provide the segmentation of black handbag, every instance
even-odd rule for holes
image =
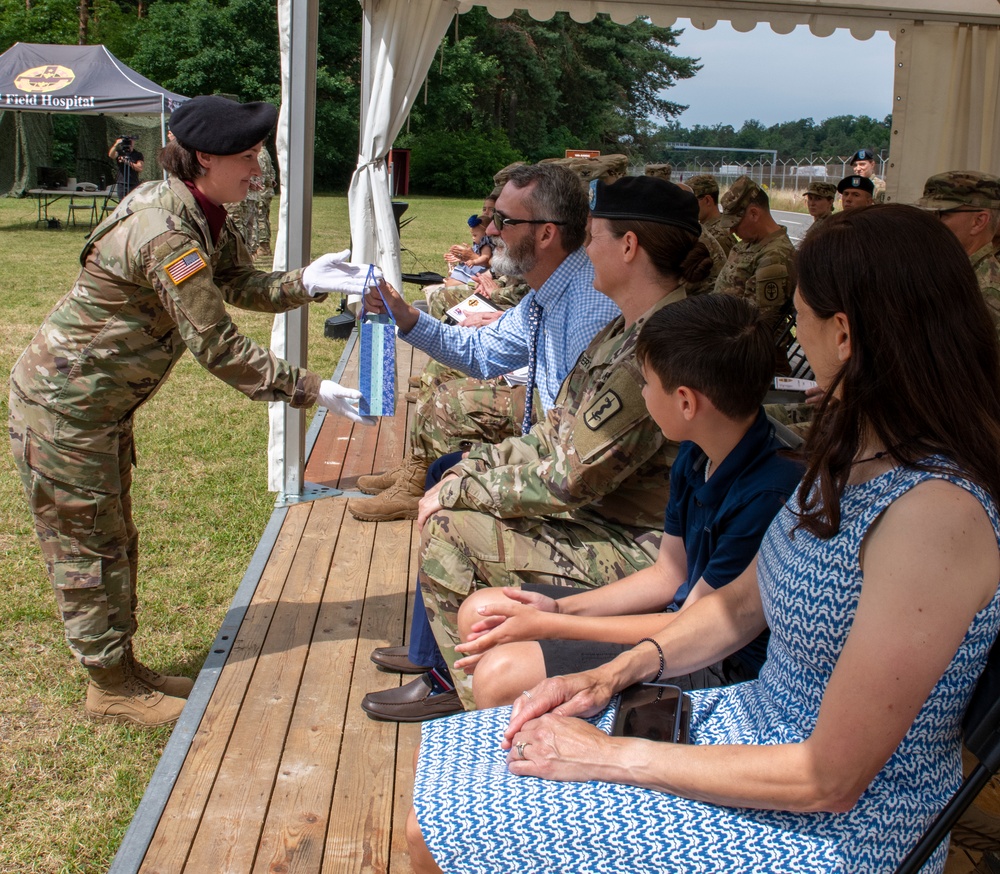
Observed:
[[[621,700],[612,731],[612,736],[637,737],[662,742],[689,743],[690,699],[677,685],[661,683],[644,683],[627,687],[621,694]]]

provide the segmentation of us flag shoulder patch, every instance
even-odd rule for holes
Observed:
[[[193,248],[165,266],[165,271],[174,284],[178,285],[208,265],[197,249]]]

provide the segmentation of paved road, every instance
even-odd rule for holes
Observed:
[[[806,213],[772,210],[772,215],[776,221],[783,225],[788,229],[789,235],[793,243],[797,246],[812,223],[812,218]]]

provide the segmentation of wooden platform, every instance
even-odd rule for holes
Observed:
[[[406,436],[406,377],[423,368],[427,358],[399,342],[397,416],[374,427],[357,426],[331,415],[314,424],[305,481],[345,489],[345,495],[277,508],[110,871],[114,874],[204,874],[388,872],[402,874],[410,870],[403,825],[410,805],[413,754],[420,728],[371,721],[359,707],[364,693],[398,684],[400,676],[379,672],[368,658],[374,646],[401,644],[407,627],[418,540],[412,522],[359,523],[345,510],[358,476],[396,464],[403,454]],[[355,386],[357,362],[351,339],[336,378]]]

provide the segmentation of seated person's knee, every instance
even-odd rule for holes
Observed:
[[[508,600],[501,589],[489,587],[479,589],[468,596],[461,604],[458,615],[458,632],[461,640],[465,641],[472,627],[481,617],[477,610],[481,607],[498,603]]]
[[[485,653],[476,666],[473,676],[473,692],[477,709],[484,709],[511,704],[525,689],[530,688],[545,679],[545,672],[538,643],[531,641],[523,641],[498,646]]]

